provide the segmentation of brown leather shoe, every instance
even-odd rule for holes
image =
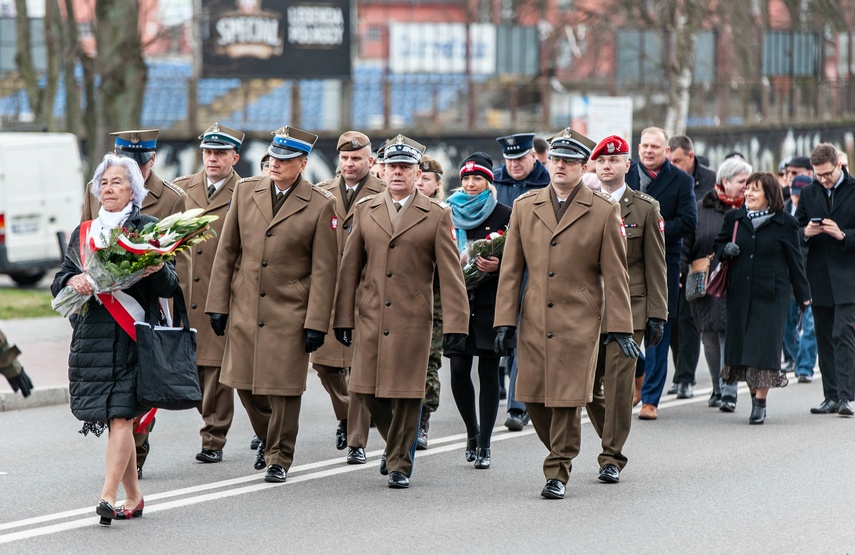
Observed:
[[[633,407],[637,406],[641,401],[641,392],[644,379],[645,375],[643,374],[640,376],[635,378],[634,386],[633,403]]]
[[[657,406],[650,404],[643,404],[638,416],[639,419],[644,420],[656,420],[658,416]]]

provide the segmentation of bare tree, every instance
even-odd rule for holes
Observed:
[[[57,90],[59,74],[59,67],[56,54],[57,50],[56,30],[53,26],[51,20],[51,2],[47,2],[44,24],[45,39],[47,54],[47,70],[44,76],[46,83],[44,87],[39,86],[39,75],[35,67],[32,56],[32,47],[30,33],[30,21],[25,0],[16,0],[16,38],[17,42],[16,63],[24,83],[28,101],[36,122],[40,122],[48,129],[53,130],[53,108]]]

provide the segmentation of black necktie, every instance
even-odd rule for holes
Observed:
[[[398,212],[401,210],[402,206],[400,203],[396,202],[394,202],[393,205]]]
[[[564,201],[560,200],[559,199],[558,204],[559,209],[561,209],[564,203]]]
[[[213,184],[212,184],[208,186],[207,191],[208,199],[210,200],[212,196],[216,193],[216,189]]]

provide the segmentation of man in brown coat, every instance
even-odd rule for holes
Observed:
[[[137,163],[145,181],[144,185],[148,193],[143,200],[140,212],[147,215],[161,219],[187,209],[186,196],[183,190],[168,181],[161,180],[152,169],[155,161],[157,141],[159,130],[130,130],[111,133],[115,138],[114,153],[119,156],[133,158]],[[144,430],[134,434],[137,455],[138,479],[142,479],[142,470],[150,450],[149,435],[154,425],[154,419]],[[99,216],[100,203],[91,191],[91,181],[86,187],[81,222],[95,219]]]
[[[204,312],[215,254],[233,192],[240,177],[233,169],[239,159],[244,133],[215,123],[200,137],[204,169],[194,175],[180,177],[173,182],[186,192],[188,208],[204,210],[203,215],[215,215],[220,218],[211,223],[214,237],[186,252],[176,260],[176,268],[187,304],[191,326],[197,330],[197,362],[203,401],[199,409],[205,425],[201,428],[202,447],[195,460],[205,463],[219,463],[222,459],[222,452],[233,417],[234,390],[219,383],[225,339],[215,335]]]
[[[664,232],[664,226],[657,201],[647,194],[629,188],[623,180],[630,166],[628,142],[618,136],[609,136],[598,143],[591,156],[602,190],[618,201],[626,236],[627,259],[633,330],[633,341],[640,345],[643,338],[647,346],[654,346],[661,341],[668,312]],[[600,341],[592,400],[585,408],[593,426],[602,440],[602,452],[597,459],[600,465],[599,480],[608,483],[616,483],[628,460],[622,451],[631,427],[633,400],[633,384],[637,363],[635,359],[625,357],[614,342],[604,346]],[[608,318],[604,318],[602,325],[603,334],[610,328]],[[611,299],[606,297],[606,316]],[[639,401],[641,384],[639,379],[638,388]]]
[[[434,272],[439,275],[446,344],[458,344],[468,332],[468,298],[452,232],[451,212],[438,202],[427,198],[415,189],[419,161],[426,147],[399,134],[383,149],[387,192],[363,199],[358,205],[355,223],[346,244],[338,285],[334,326],[337,339],[345,345],[350,345],[353,328],[357,329],[349,388],[368,409],[386,443],[385,459],[381,461],[381,474],[389,474],[388,485],[393,488],[407,488],[412,471],[431,340]]]
[[[284,127],[276,131],[268,151],[271,156],[270,176],[242,179],[236,186],[215,257],[205,311],[210,315],[211,325],[217,335],[227,334],[220,382],[236,389],[257,436],[263,440],[258,449],[255,468],[261,470],[267,465],[266,482],[284,482],[293,459],[302,395],[306,387],[309,354],[323,344],[330,322],[338,266],[337,225],[334,199],[330,193],[314,187],[301,175],[317,136],[295,128]]]
[[[508,339],[514,336],[519,316],[520,334],[518,344],[519,371],[516,384],[516,397],[525,403],[538,437],[550,451],[542,466],[548,482],[540,494],[546,498],[563,499],[573,459],[579,453],[581,432],[581,408],[592,400],[592,392],[605,298],[608,323],[606,343],[617,341],[626,357],[638,357],[639,349],[632,339],[633,330],[626,260],[626,247],[617,203],[609,195],[593,191],[582,185],[581,178],[594,142],[568,128],[551,138],[549,154],[550,184],[545,188],[522,195],[514,202],[499,279],[495,318],[497,352],[506,349]],[[518,296],[526,270],[529,278],[523,299]]]
[[[339,425],[336,435],[336,445],[339,450],[348,447],[347,464],[364,464],[366,460],[365,449],[368,439],[370,416],[365,408],[348,390],[346,376],[352,362],[353,349],[345,346],[336,341],[328,341],[311,355],[311,361],[324,387],[330,395]],[[363,198],[382,193],[386,188],[369,170],[373,162],[370,140],[365,134],[357,131],[347,131],[340,136],[337,145],[340,175],[317,186],[331,193],[336,200],[337,234],[339,251],[342,255],[347,238],[352,228],[357,204]]]

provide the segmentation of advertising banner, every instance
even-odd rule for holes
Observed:
[[[496,72],[496,31],[494,26],[489,24],[438,23],[401,23],[391,22],[389,26],[389,68],[394,73],[451,73],[462,74],[466,72],[467,32],[468,27],[470,74],[491,75]]]
[[[350,1],[344,0],[203,0],[202,30],[202,77],[303,79],[346,78],[351,74],[350,30]]]

